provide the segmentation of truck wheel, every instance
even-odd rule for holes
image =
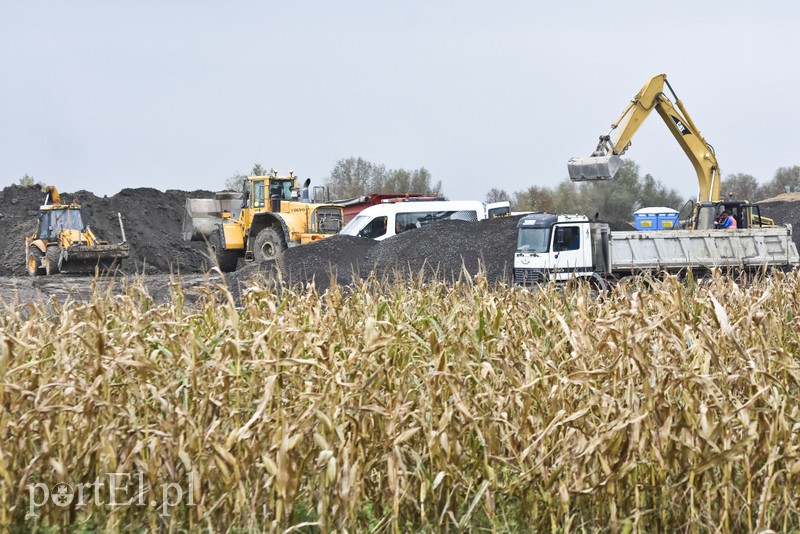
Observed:
[[[239,255],[238,252],[224,249],[221,243],[221,239],[218,231],[214,231],[208,239],[209,246],[215,257],[216,262],[219,268],[223,272],[232,272],[236,270]]]
[[[47,275],[53,275],[59,273],[59,268],[60,250],[58,246],[47,246],[46,252],[45,271]]]
[[[257,234],[253,247],[254,259],[257,261],[262,261],[274,259],[287,248],[282,238],[274,228],[270,227],[262,230]]]
[[[34,246],[30,246],[30,250],[28,255],[26,264],[28,273],[31,276],[38,276],[43,274],[44,270],[41,266],[41,261],[44,255],[39,249]]]

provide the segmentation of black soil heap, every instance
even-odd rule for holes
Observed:
[[[364,238],[338,235],[309,244],[290,248],[276,260],[259,264],[240,262],[240,270],[227,276],[231,286],[246,283],[255,273],[281,279],[292,284],[314,281],[318,289],[328,288],[332,276],[341,285],[351,284],[355,277],[366,277],[373,273],[381,279],[392,279],[399,274],[423,273],[426,278],[456,279],[463,273],[473,276],[482,268],[490,282],[510,282],[513,257],[516,246],[518,216],[472,223],[463,221],[445,221],[406,232],[379,242]],[[181,228],[186,198],[211,198],[213,193],[206,191],[187,192],[174,190],[163,192],[147,188],[123,190],[111,197],[98,197],[86,191],[62,195],[62,202],[68,203],[77,198],[83,209],[84,219],[102,239],[112,242],[122,241],[117,214],[122,214],[131,255],[124,265],[125,272],[166,273],[172,272],[195,273],[205,272],[209,264],[206,258],[206,244],[199,242],[186,242],[181,239]],[[9,186],[0,192],[0,264],[0,276],[24,275],[24,236],[34,233],[38,209],[45,196],[38,187]],[[800,246],[800,213],[797,199],[778,198],[761,203],[762,214],[781,224],[790,223],[796,230],[794,241]],[[612,230],[633,230],[633,226],[621,221],[609,221]]]
[[[91,192],[62,193],[62,203],[71,203],[75,197],[82,207],[84,223],[90,225],[99,238],[114,243],[122,241],[117,212],[122,215],[127,240],[131,247],[130,257],[122,263],[125,272],[145,272],[150,274],[162,272],[204,272],[206,268],[205,244],[200,242],[186,242],[181,239],[181,227],[186,198],[212,197],[214,193],[206,191],[187,192],[174,190],[163,192],[149,188],[124,189],[112,197],[98,197]],[[0,224],[4,230],[0,234],[0,276],[25,275],[24,252],[24,237],[35,232],[38,208],[46,197],[39,187],[25,187],[13,185],[0,191]]]

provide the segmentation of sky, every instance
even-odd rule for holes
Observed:
[[[714,146],[723,176],[745,172],[765,183],[781,167],[800,165],[800,109],[797,29],[800,25],[800,2],[706,1],[500,1],[491,2],[428,0],[383,1],[72,1],[0,0],[0,188],[27,174],[66,191],[85,189],[108,196],[126,187],[218,190],[230,175],[249,172],[255,162],[322,184],[338,160],[357,156],[389,168],[428,169],[451,199],[482,199],[491,187],[513,192],[535,185],[553,187],[567,176],[568,158],[588,155],[648,78],[664,72],[707,141]],[[647,172],[688,198],[697,194],[697,178],[689,162],[656,113],[651,115],[636,135],[626,155]]]

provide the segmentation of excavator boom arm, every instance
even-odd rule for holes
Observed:
[[[623,155],[630,145],[633,137],[652,110],[656,110],[691,162],[697,174],[699,186],[698,199],[702,202],[716,202],[720,200],[720,174],[718,165],[713,149],[701,135],[683,105],[667,82],[665,74],[660,74],[649,79],[612,127],[608,135],[602,136],[597,148],[590,158],[572,158],[568,165],[570,177],[573,181],[611,180],[621,165],[619,157]],[[675,106],[663,92],[665,84],[675,97]]]

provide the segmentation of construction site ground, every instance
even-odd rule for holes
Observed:
[[[207,284],[221,282],[220,274],[210,273],[205,244],[201,242],[186,242],[181,239],[181,228],[185,199],[213,196],[209,191],[159,191],[147,188],[125,189],[110,197],[99,197],[87,191],[61,195],[67,203],[77,198],[83,209],[85,221],[105,240],[118,243],[121,239],[117,213],[122,215],[131,254],[117,273],[100,277],[59,275],[48,277],[28,277],[24,263],[24,236],[34,233],[38,208],[45,196],[38,187],[8,186],[0,192],[0,223],[5,231],[0,234],[0,301],[21,303],[53,298],[85,298],[96,289],[122,291],[136,281],[158,300],[167,300],[171,283],[179,281],[189,299]],[[510,282],[518,216],[478,222],[446,221],[406,232],[380,242],[362,238],[339,235],[307,245],[290,248],[276,260],[262,263],[240,262],[239,270],[226,276],[226,282],[236,295],[256,277],[294,283],[314,282],[319,291],[327,288],[332,277],[345,286],[358,278],[375,277],[388,280],[408,275],[454,279],[464,275],[473,276],[482,270],[490,282]],[[763,215],[800,229],[800,198],[788,194],[760,203]],[[629,230],[633,227],[624,221],[609,221],[612,230]]]

